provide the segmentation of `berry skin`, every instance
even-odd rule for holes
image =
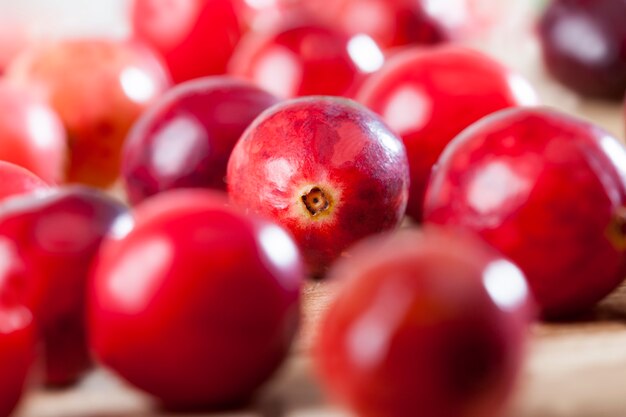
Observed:
[[[276,97],[244,81],[228,77],[206,77],[178,85],[168,92],[143,115],[131,131],[124,145],[122,173],[127,194],[131,202],[135,204],[156,193],[175,188],[205,187],[225,190],[226,167],[233,148],[244,131],[260,113],[279,101]]]
[[[626,151],[616,138],[599,128],[570,116],[546,109],[513,109],[500,112],[482,120],[468,129],[451,143],[439,160],[428,188],[424,209],[426,222],[466,228],[475,232],[515,262],[526,274],[531,289],[544,315],[550,317],[571,315],[585,311],[618,286],[626,273]]]
[[[0,161],[0,201],[10,197],[37,192],[44,192],[50,188],[49,184],[48,184],[31,172],[17,165],[4,161]]]
[[[312,274],[319,277],[325,272],[326,268],[354,242],[369,235],[395,228],[403,218],[408,192],[408,168],[405,151],[401,142],[374,113],[349,100],[325,97],[310,97],[288,101],[273,107],[261,115],[244,134],[236,146],[229,161],[227,181],[230,196],[233,203],[273,219],[291,231],[299,244]]]
[[[271,376],[287,355],[298,324],[300,290],[303,279],[303,272],[297,247],[287,233],[273,223],[225,206],[226,197],[202,190],[177,190],[160,194],[138,206],[135,211],[136,225],[125,237],[112,237],[106,242],[94,268],[90,289],[90,339],[93,350],[100,361],[135,386],[152,395],[170,409],[185,410],[220,407],[245,401]]]
[[[357,95],[357,100],[382,116],[386,123],[402,138],[407,150],[411,175],[411,188],[407,213],[417,221],[422,221],[422,208],[425,188],[433,166],[446,145],[465,128],[486,115],[505,108],[536,103],[537,98],[532,88],[523,78],[481,53],[460,46],[444,46],[430,49],[415,48],[399,53],[390,59],[382,69],[367,80]]]
[[[314,352],[318,370],[329,394],[363,417],[400,417],[433,416],[441,417],[500,416],[514,387],[522,363],[528,324],[533,312],[524,277],[519,269],[477,238],[430,227],[423,231],[403,230],[391,236],[372,238],[351,251],[352,256],[336,264],[329,275],[330,282],[336,282],[339,291],[321,320]]]

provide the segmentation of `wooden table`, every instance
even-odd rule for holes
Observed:
[[[540,324],[533,329],[533,338],[526,366],[512,406],[511,417],[626,417],[626,286],[602,303],[590,317],[572,323]],[[339,417],[350,415],[325,403],[313,375],[307,349],[313,334],[315,319],[325,304],[329,290],[322,284],[308,286],[306,293],[304,330],[291,358],[254,404],[243,410],[201,415],[231,417]],[[165,415],[154,409],[148,399],[141,394],[125,386],[109,374],[100,370],[88,377],[79,388],[56,392],[39,391],[28,395],[15,417],[147,417]],[[495,46],[496,54],[531,78],[538,87],[545,103],[593,120],[623,139],[624,129],[622,106],[614,104],[582,102],[547,79],[541,70],[535,45],[524,46],[517,43],[514,51]]]

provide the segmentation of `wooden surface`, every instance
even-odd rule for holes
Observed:
[[[572,323],[538,324],[533,330],[533,338],[525,369],[509,417],[626,417],[626,288],[622,288],[602,303],[590,317]],[[305,296],[305,320],[303,334],[287,364],[253,404],[246,409],[229,412],[202,414],[202,416],[244,417],[337,417],[350,415],[326,404],[312,375],[307,350],[312,335],[316,317],[325,304],[330,292],[324,285],[317,284],[308,286]],[[81,386],[75,389],[57,392],[35,391],[27,396],[15,417],[145,417],[165,415],[156,410],[147,398],[125,386],[104,371],[98,371],[88,377]],[[615,104],[584,102],[548,80],[539,65],[536,43],[515,42],[515,49],[502,44],[484,45],[485,49],[522,72],[538,86],[544,103],[593,120],[622,138],[624,130],[622,106]]]

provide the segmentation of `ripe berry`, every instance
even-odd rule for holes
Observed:
[[[532,311],[524,278],[518,268],[476,238],[430,228],[423,231],[402,231],[392,236],[379,237],[362,244],[331,270],[330,279],[336,281],[340,290],[321,320],[315,350],[318,370],[330,394],[364,417],[401,417],[432,416],[443,417],[476,416],[493,417],[501,415],[521,367],[528,324]]]
[[[226,77],[208,77],[181,84],[168,92],[140,118],[125,142],[122,165],[122,174],[129,199],[133,205],[154,194],[174,188],[207,187],[225,190],[226,166],[233,147],[249,124],[265,109],[279,101],[274,96],[246,82]]]
[[[463,227],[474,231],[520,266],[528,278],[530,287],[545,316],[561,316],[577,313],[589,308],[619,285],[626,273],[626,151],[617,139],[601,129],[585,122],[557,112],[543,109],[514,109],[497,113],[475,124],[454,140],[441,157],[428,187],[424,210],[426,222]]]
[[[49,185],[29,171],[21,167],[8,162],[0,161],[0,200],[18,195],[27,194],[39,191],[44,191],[48,189]]]
[[[368,79],[359,92],[357,100],[377,112],[394,131],[401,136],[407,149],[411,174],[411,188],[407,213],[419,222],[422,218],[422,207],[425,188],[433,166],[443,149],[460,132],[474,122],[491,113],[504,108],[536,103],[536,95],[528,83],[519,76],[481,53],[457,46],[446,46],[438,48],[426,49],[419,48],[407,50],[391,58],[382,70]]]
[[[91,346],[100,361],[137,387],[156,397],[170,409],[191,409],[228,405],[247,399],[270,377],[286,356],[297,328],[302,269],[298,250],[289,235],[277,225],[255,216],[249,216],[224,204],[226,197],[201,190],[178,190],[160,194],[136,207],[136,226],[124,237],[112,237],[105,244],[93,271],[90,292],[90,332]]]
[[[548,69],[555,78],[568,87],[585,96],[622,100],[626,91],[626,26],[623,18],[626,14],[626,0],[554,0],[549,5],[540,23],[539,30],[543,48],[543,56]]]
[[[376,115],[356,103],[343,99],[324,97],[310,97],[284,102],[263,113],[248,129],[236,146],[229,161],[227,181],[230,197],[234,203],[272,218],[290,230],[300,245],[311,272],[315,275],[321,275],[333,260],[340,256],[352,243],[366,236],[396,227],[403,218],[408,192],[408,168],[404,146]]]
[[[232,0],[135,0],[132,9],[132,20],[134,35],[140,40],[148,43],[163,55],[174,81],[178,83],[204,76],[222,74],[226,71],[226,66],[241,35],[241,27]]]

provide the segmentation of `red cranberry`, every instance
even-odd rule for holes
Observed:
[[[429,222],[465,227],[478,233],[487,241],[517,263],[526,274],[532,291],[546,316],[562,316],[582,311],[592,306],[616,287],[626,275],[626,151],[616,139],[599,128],[568,116],[548,110],[514,109],[496,114],[476,124],[453,141],[441,157],[429,185],[425,202],[425,220]]]
[[[33,313],[42,336],[46,369],[46,382],[51,385],[66,385],[75,382],[91,363],[86,343],[85,328],[85,288],[89,268],[103,238],[115,220],[126,211],[124,206],[97,190],[80,187],[71,187],[58,190],[44,196],[24,196],[7,201],[0,209],[0,236],[11,240],[15,245],[26,266],[22,281],[15,281],[15,291],[19,293],[20,299]]]
[[[447,40],[449,36],[446,30],[434,19],[426,13],[420,1],[412,0],[339,0],[333,2],[324,8],[328,11],[328,19],[332,22],[336,22],[349,33],[355,34],[364,33],[370,35],[382,48],[390,48],[414,44],[427,45],[436,44]]]
[[[64,176],[66,149],[66,142],[65,133],[61,120],[46,103],[38,98],[29,90],[12,85],[5,81],[0,81],[0,160],[8,161],[21,166],[31,171],[49,183],[55,183],[61,181]]]
[[[270,32],[250,32],[239,45],[230,64],[230,72],[235,75],[244,77],[280,97],[287,98],[318,94],[342,96],[351,96],[367,74],[379,69],[384,59],[381,51],[372,39],[364,35],[350,38],[346,33],[317,24],[300,24]]]
[[[312,273],[318,275],[351,244],[365,236],[393,228],[402,220],[407,200],[409,177],[405,150],[401,142],[373,113],[351,101],[337,98],[312,97],[288,101],[274,107],[259,117],[250,127],[236,146],[229,161],[227,181],[230,195],[233,202],[274,219],[290,230],[298,241]]]
[[[68,182],[80,182],[103,187],[111,185],[119,175],[120,149],[129,129],[138,116],[168,87],[168,77],[160,63],[152,53],[140,46],[105,40],[69,40],[43,46],[27,51],[16,60],[8,70],[8,76],[15,81],[39,88],[63,120],[69,136],[70,160],[67,176]]]
[[[0,161],[0,200],[22,194],[28,194],[37,191],[42,191],[48,189],[49,185],[29,171],[17,165],[4,161]]]
[[[285,231],[272,223],[224,206],[225,197],[202,190],[180,190],[161,194],[138,206],[135,215],[138,223],[125,238],[112,238],[105,244],[94,269],[90,292],[90,315],[91,345],[100,360],[132,384],[156,397],[171,409],[192,409],[225,405],[247,399],[275,370],[285,357],[297,327],[302,270],[298,249]]]
[[[224,73],[229,59],[241,35],[241,29],[232,0],[135,0],[132,12],[132,20],[135,36],[148,43],[163,54],[175,82],[181,82],[204,76]]]
[[[388,125],[401,136],[407,149],[411,174],[411,188],[407,213],[419,222],[422,218],[422,206],[425,188],[433,165],[446,145],[460,132],[474,122],[491,113],[504,108],[536,103],[536,95],[528,83],[519,76],[481,53],[457,46],[447,46],[428,50],[412,49],[394,56],[379,72],[366,81],[358,96],[358,100],[380,114]]]
[[[540,32],[545,62],[552,75],[565,85],[583,95],[603,98],[622,99],[626,90],[626,26],[623,21],[626,14],[626,0],[555,0],[548,7],[540,23]]]
[[[0,274],[0,370],[0,417],[8,417],[17,404],[21,396],[29,370],[35,356],[35,334],[31,314],[27,309],[16,302],[11,288],[7,284],[22,274],[24,265],[15,252],[13,244],[6,239],[0,238],[0,254],[3,264],[2,272]]]
[[[227,162],[233,147],[249,124],[264,110],[279,101],[274,96],[246,82],[224,77],[208,77],[182,84],[170,91],[140,119],[126,141],[123,155],[122,174],[130,201],[135,204],[156,193],[174,188],[205,187],[226,190],[225,178]]]
[[[474,415],[488,417],[500,416],[511,392],[520,369],[531,311],[525,279],[518,268],[478,240],[434,229],[428,229],[423,232],[407,231],[365,242],[332,270],[331,278],[340,281],[340,291],[322,319],[315,348],[318,369],[330,394],[353,409],[361,417],[407,417],[424,416],[453,417]]]

